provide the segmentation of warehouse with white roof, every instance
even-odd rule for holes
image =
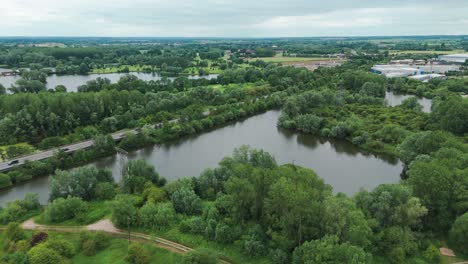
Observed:
[[[463,53],[465,54],[455,54],[443,55],[439,56],[439,60],[442,61],[446,62],[459,63],[465,63],[468,59],[468,53]]]

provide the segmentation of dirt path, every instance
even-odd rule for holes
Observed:
[[[29,219],[21,224],[22,228],[28,230],[43,230],[48,231],[69,232],[92,231],[100,231],[108,233],[121,238],[128,238],[128,231],[117,229],[109,219],[104,219],[92,224],[85,226],[54,226],[37,224],[33,219]],[[159,247],[170,251],[179,254],[183,254],[193,250],[192,248],[183,245],[169,240],[158,237],[148,235],[148,234],[134,232],[130,232],[130,240],[135,241],[147,242],[152,243]],[[220,262],[224,264],[228,264],[229,262],[220,259]]]

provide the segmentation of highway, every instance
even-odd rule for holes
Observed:
[[[0,173],[8,171],[18,166],[22,165],[27,161],[38,161],[50,158],[58,151],[62,150],[66,153],[72,153],[78,150],[87,149],[93,146],[94,143],[93,140],[89,140],[81,142],[63,146],[33,154],[21,157],[6,161],[0,163]],[[118,132],[111,134],[112,138],[116,141],[119,141],[123,139],[127,133],[139,134],[140,130],[138,128],[134,129]],[[154,128],[158,128],[164,124],[162,123],[158,123],[150,127]],[[179,122],[179,119],[174,119],[167,122],[174,123]],[[202,115],[206,116],[210,115],[210,111],[205,111]]]
[[[63,149],[65,153],[72,153],[78,150],[91,148],[94,144],[93,140],[89,140],[81,142],[63,146],[56,148],[37,153],[21,157],[11,160],[0,163],[0,172],[8,171],[12,169],[17,166],[23,165],[27,161],[38,161],[50,158],[57,152]],[[126,133],[132,133],[137,134],[139,133],[137,129],[134,129],[123,132],[119,132],[112,134],[112,138],[116,141],[118,141],[124,138]]]

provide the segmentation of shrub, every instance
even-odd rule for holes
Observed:
[[[217,254],[206,249],[197,249],[199,250],[192,251],[188,253],[184,256],[183,263],[188,264],[216,264],[217,262]]]
[[[460,252],[464,254],[468,254],[468,249],[466,246],[466,244],[468,240],[468,213],[465,213],[465,214],[457,218],[452,227],[449,234],[449,240],[451,247]]]
[[[88,256],[92,256],[94,255],[99,251],[103,250],[106,248],[110,245],[110,236],[102,232],[93,233],[89,232],[82,232],[80,235],[80,246],[83,253],[84,254]]]
[[[86,203],[81,200],[81,198],[73,197],[69,197],[65,199],[63,198],[58,198],[48,205],[44,213],[44,217],[46,221],[51,222],[60,222],[78,217],[85,213],[87,207]]]
[[[44,232],[38,232],[40,233],[33,234],[33,235],[30,242],[31,247],[33,247],[40,243],[44,241],[48,238],[48,234]]]
[[[6,237],[7,239],[12,241],[17,242],[25,238],[25,234],[23,229],[22,228],[19,223],[14,222],[10,222],[7,226],[5,233],[6,233]]]
[[[132,243],[129,247],[128,249],[128,253],[125,259],[128,263],[135,264],[146,264],[150,263],[151,257],[149,252],[140,244],[136,243]]]

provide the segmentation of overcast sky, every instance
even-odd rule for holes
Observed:
[[[286,37],[317,36],[354,36],[462,34],[468,34],[468,0],[383,0],[232,0],[228,1],[224,0],[3,0],[0,4],[0,36],[129,36],[178,37]]]

